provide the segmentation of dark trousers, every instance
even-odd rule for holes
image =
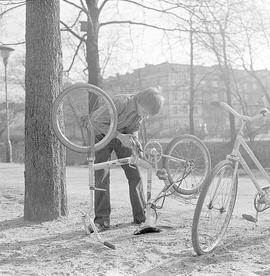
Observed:
[[[143,190],[143,186],[140,174],[138,168],[135,166],[124,165],[120,167],[122,167],[128,180],[130,201],[131,202],[133,217],[135,223],[140,223],[145,221],[144,206],[145,208],[145,200]],[[107,190],[105,191],[95,191],[95,222],[102,224],[106,221],[106,222],[110,222],[111,205],[110,204],[110,178],[109,180],[110,174],[109,170],[102,169],[95,171],[95,184],[97,188],[102,188]],[[130,148],[124,146],[120,140],[114,137],[107,146],[96,152],[95,163],[105,162],[109,160],[112,152],[114,150],[118,158],[118,159],[127,157],[131,156],[132,152]],[[119,198],[120,197],[124,196],[119,194]]]

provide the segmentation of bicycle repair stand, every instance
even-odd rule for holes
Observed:
[[[112,249],[116,249],[114,245],[104,240],[103,240],[96,227],[93,219],[91,218],[95,216],[94,211],[94,194],[96,190],[101,191],[107,191],[104,189],[96,188],[95,185],[95,171],[94,167],[95,155],[95,140],[94,129],[92,124],[90,120],[88,120],[88,122],[89,126],[87,127],[88,137],[90,144],[90,149],[88,153],[87,154],[88,167],[89,175],[89,186],[90,196],[89,213],[85,213],[85,211],[82,215],[82,222],[85,230],[88,235],[92,234],[91,233],[86,223],[86,219],[88,218],[90,223],[90,227],[92,228],[97,240],[107,247]]]
[[[144,223],[134,231],[133,235],[138,235],[150,233],[156,233],[161,232],[161,228],[156,227],[157,218],[157,214],[155,209],[154,208],[155,214],[155,220],[154,224],[151,220],[151,212],[152,204],[151,200],[152,196],[151,194],[152,188],[152,177],[153,169],[152,165],[148,164],[150,165],[147,168],[147,194],[146,213],[146,219],[145,223]],[[157,152],[154,148],[151,153],[154,157],[155,171],[157,171]]]
[[[95,159],[95,137],[92,124],[90,120],[87,121],[88,125],[87,129],[90,148],[89,153],[88,151],[87,156],[89,175],[89,184],[90,198],[89,211],[82,214],[82,222],[87,235],[91,234],[89,227],[92,229],[98,241],[107,247],[112,249],[116,249],[114,245],[104,240],[99,233],[92,218],[95,216],[94,211],[94,201],[95,191],[106,191],[105,189],[95,188],[95,167],[94,163]],[[146,213],[146,220],[134,233],[134,235],[137,235],[149,233],[160,232],[161,230],[156,227],[157,213],[156,215],[154,224],[151,220],[151,209],[153,205],[151,200],[152,178],[153,170],[157,171],[157,153],[155,149],[152,149],[152,155],[154,160],[155,168],[153,168],[152,164],[142,159],[138,158],[137,153],[132,157],[120,159],[119,161],[119,165],[128,164],[137,164],[147,169],[147,192]],[[87,217],[89,219],[90,225],[88,226],[86,222]]]

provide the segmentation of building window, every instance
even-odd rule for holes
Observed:
[[[212,87],[213,87],[217,88],[218,86],[218,82],[216,81],[211,81],[211,83]]]
[[[182,113],[186,114],[188,110],[188,106],[186,105],[182,105],[181,108],[181,113]]]
[[[178,112],[178,106],[173,106],[173,114],[177,114]]]
[[[182,100],[188,100],[188,94],[187,93],[183,93],[182,96]]]

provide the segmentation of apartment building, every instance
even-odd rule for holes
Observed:
[[[112,95],[123,93],[135,93],[140,90],[152,86],[160,86],[165,97],[165,105],[162,113],[149,120],[147,124],[148,133],[155,138],[164,137],[169,137],[183,133],[189,132],[189,112],[190,90],[190,66],[188,65],[164,62],[160,64],[154,65],[147,64],[142,68],[135,69],[132,73],[128,73],[107,78],[104,82],[104,89]],[[201,135],[221,136],[228,131],[228,122],[226,114],[222,111],[212,109],[210,103],[213,101],[226,101],[226,89],[224,83],[224,73],[220,70],[219,66],[195,66],[193,74],[194,78],[194,89],[195,93],[194,102],[194,122],[196,134]],[[256,79],[243,70],[233,70],[230,71],[230,83],[229,87],[231,91],[233,107],[242,112],[251,114],[257,111],[263,104],[263,94],[262,86],[267,88],[270,84],[269,72],[265,70],[256,72],[261,82],[261,86]]]

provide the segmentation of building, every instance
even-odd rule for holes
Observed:
[[[148,134],[152,137],[158,138],[163,137],[172,137],[180,134],[189,132],[189,112],[190,90],[190,66],[188,65],[164,62],[156,65],[146,65],[142,68],[135,69],[132,73],[128,73],[107,78],[104,82],[104,89],[112,95],[123,93],[135,93],[140,90],[152,86],[157,86],[161,87],[166,100],[164,108],[161,114],[151,119],[147,124]],[[211,136],[226,136],[228,131],[228,125],[227,116],[222,112],[219,114],[211,109],[211,101],[226,101],[226,91],[224,83],[224,73],[222,73],[219,66],[194,66],[194,88],[195,92],[194,105],[194,123],[197,136],[203,136],[210,132]],[[262,98],[264,94],[257,80],[245,71],[232,69],[229,76],[233,107],[242,113],[248,114],[252,114],[257,111],[263,104]],[[257,75],[267,89],[270,84],[269,72],[265,70],[261,71],[256,71]]]

